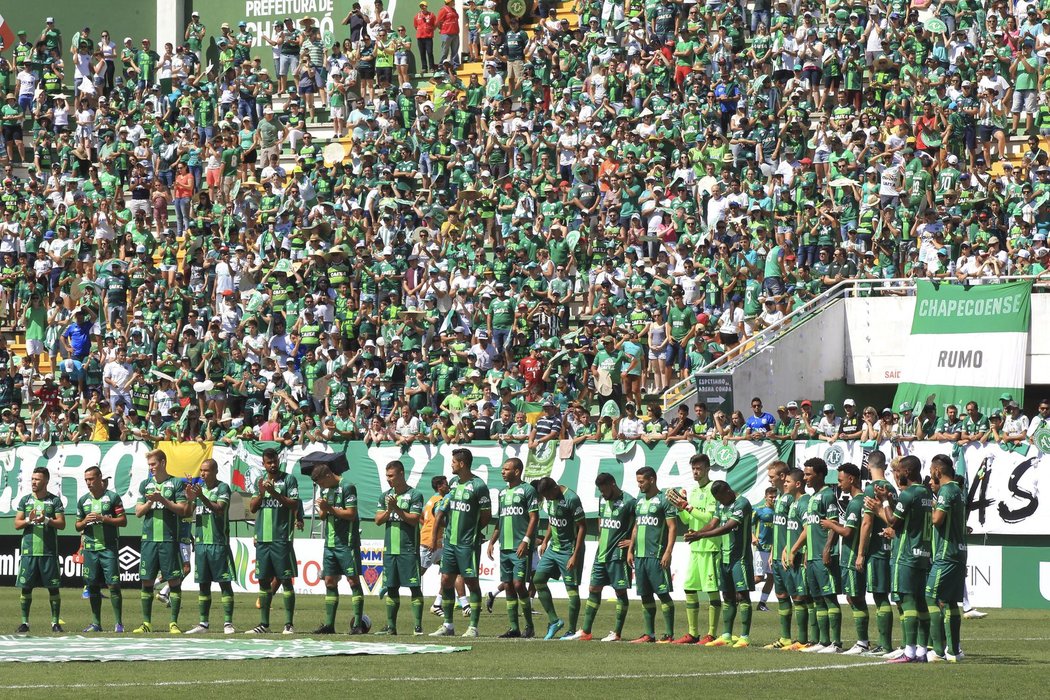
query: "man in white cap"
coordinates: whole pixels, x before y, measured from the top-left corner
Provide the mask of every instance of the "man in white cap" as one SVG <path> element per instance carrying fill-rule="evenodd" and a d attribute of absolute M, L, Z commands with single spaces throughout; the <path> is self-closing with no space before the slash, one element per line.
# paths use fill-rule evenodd
<path fill-rule="evenodd" d="M 197 62 L 200 63 L 202 59 L 202 49 L 206 35 L 206 27 L 201 23 L 199 11 L 194 11 L 184 33 L 184 38 L 185 44 L 188 48 L 197 58 Z"/>

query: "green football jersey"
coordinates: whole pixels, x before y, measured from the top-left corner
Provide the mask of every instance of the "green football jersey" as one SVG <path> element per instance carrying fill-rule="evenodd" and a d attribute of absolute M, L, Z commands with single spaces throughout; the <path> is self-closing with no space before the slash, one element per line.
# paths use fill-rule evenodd
<path fill-rule="evenodd" d="M 290 542 L 292 538 L 296 509 L 284 507 L 278 499 L 271 497 L 264 496 L 260 508 L 255 515 L 255 538 L 257 543 Z M 299 496 L 298 484 L 295 478 L 288 474 L 279 474 L 274 481 L 274 490 L 279 494 L 298 500 Z"/>
<path fill-rule="evenodd" d="M 77 520 L 83 520 L 90 512 L 116 518 L 124 514 L 122 502 L 119 496 L 115 492 L 107 490 L 97 499 L 88 492 L 77 501 Z M 118 530 L 117 526 L 106 524 L 92 524 L 83 529 L 83 549 L 89 551 L 114 550 L 119 549 Z"/>
<path fill-rule="evenodd" d="M 142 518 L 142 542 L 169 542 L 174 543 L 180 541 L 180 516 L 168 509 L 160 502 L 154 503 Z M 170 477 L 163 482 L 158 483 L 151 477 L 140 483 L 138 505 L 147 503 L 147 495 L 158 492 L 164 497 L 175 503 L 184 503 L 186 499 L 184 482 L 180 478 Z"/>
<path fill-rule="evenodd" d="M 793 495 L 782 493 L 777 495 L 774 504 L 773 529 L 773 539 L 771 551 L 771 555 L 775 560 L 779 560 L 787 540 L 787 529 L 788 515 L 791 505 L 794 500 Z"/>
<path fill-rule="evenodd" d="M 826 518 L 837 521 L 840 514 L 838 503 L 831 488 L 825 486 L 812 495 L 808 502 L 804 518 L 807 539 L 806 546 L 807 552 L 806 557 L 808 561 L 818 561 L 822 559 L 824 549 L 830 535 L 830 531 L 820 527 L 820 520 Z"/>
<path fill-rule="evenodd" d="M 621 561 L 626 558 L 626 551 L 619 546 L 622 541 L 629 540 L 634 524 L 636 499 L 622 491 L 620 496 L 615 501 L 601 500 L 598 507 L 599 521 L 599 534 L 598 549 L 595 562 L 602 563 Z"/>
<path fill-rule="evenodd" d="M 386 555 L 418 555 L 419 549 L 419 536 L 420 526 L 419 522 L 413 525 L 405 521 L 398 513 L 391 512 L 385 524 L 384 551 Z M 376 507 L 378 512 L 388 511 L 387 498 L 392 495 L 396 496 L 398 508 L 409 514 L 422 514 L 424 502 L 423 495 L 418 491 L 410 487 L 399 495 L 392 488 L 383 493 Z"/>
<path fill-rule="evenodd" d="M 728 506 L 720 504 L 715 515 L 721 526 L 730 521 L 736 521 L 739 526 L 722 536 L 722 561 L 726 563 L 741 561 L 748 562 L 752 560 L 752 522 L 753 508 L 749 501 L 743 496 L 738 496 L 736 500 Z"/>
<path fill-rule="evenodd" d="M 840 559 L 840 566 L 851 568 L 855 565 L 860 539 L 861 523 L 864 506 L 864 497 L 862 493 L 858 493 L 856 497 L 852 498 L 846 509 L 841 515 L 839 521 L 842 526 L 852 529 L 852 536 L 841 538 Z"/>
<path fill-rule="evenodd" d="M 444 543 L 448 545 L 470 547 L 479 546 L 481 538 L 481 514 L 492 507 L 488 488 L 484 481 L 475 476 L 465 483 L 454 479 L 455 483 L 450 482 L 450 491 L 440 507 L 447 512 L 444 537 Z"/>
<path fill-rule="evenodd" d="M 678 511 L 667 499 L 665 492 L 661 491 L 650 498 L 641 493 L 635 504 L 635 518 L 637 530 L 633 553 L 635 558 L 661 558 L 668 539 L 668 527 L 667 520 L 677 517 Z"/>
<path fill-rule="evenodd" d="M 953 481 L 941 486 L 937 492 L 934 510 L 946 513 L 940 525 L 935 525 L 933 533 L 933 560 L 962 564 L 966 563 L 967 556 L 966 533 L 966 499 L 959 485 Z"/>
<path fill-rule="evenodd" d="M 807 494 L 803 493 L 792 501 L 789 507 L 787 519 L 786 532 L 787 537 L 785 545 L 789 552 L 801 537 L 804 519 L 810 496 Z"/>
<path fill-rule="evenodd" d="M 345 519 L 337 517 L 332 513 L 324 519 L 323 536 L 325 547 L 332 548 L 351 547 L 356 548 L 359 544 L 359 518 Z M 358 500 L 356 486 L 349 480 L 349 473 L 343 473 L 337 486 L 321 490 L 321 498 L 325 499 L 330 506 L 341 509 L 358 509 Z"/>
<path fill-rule="evenodd" d="M 576 539 L 576 524 L 585 520 L 585 512 L 578 496 L 571 489 L 565 489 L 560 500 L 545 500 L 544 509 L 548 519 L 551 534 L 549 544 L 550 548 L 556 552 L 572 553 L 575 549 Z"/>
<path fill-rule="evenodd" d="M 46 556 L 57 555 L 57 545 L 58 531 L 53 527 L 42 525 L 28 525 L 23 529 L 20 552 L 21 556 Z M 58 514 L 64 513 L 64 506 L 60 498 L 56 494 L 48 493 L 42 499 L 38 499 L 30 492 L 20 500 L 16 512 L 26 518 L 30 518 L 35 514 L 42 514 L 47 518 L 53 518 Z"/>
<path fill-rule="evenodd" d="M 222 514 L 216 514 L 199 500 L 195 503 L 194 518 L 195 532 L 194 537 L 196 544 L 205 545 L 229 545 L 229 535 L 228 512 L 232 493 L 229 484 L 219 481 L 213 489 L 202 485 L 202 495 L 211 502 L 224 505 Z"/>
<path fill-rule="evenodd" d="M 878 511 L 872 511 L 865 507 L 862 511 L 864 515 L 872 514 L 873 520 L 870 535 L 869 545 L 866 551 L 866 556 L 868 560 L 875 558 L 882 559 L 887 559 L 891 552 L 891 541 L 881 535 L 882 531 L 889 525 L 883 519 Z M 874 489 L 876 485 L 887 489 L 894 499 L 897 495 L 897 490 L 889 481 L 879 480 L 871 483 L 866 486 L 863 494 L 865 498 L 876 498 Z"/>
<path fill-rule="evenodd" d="M 900 521 L 896 527 L 896 536 L 893 542 L 893 565 L 929 570 L 931 559 L 932 512 L 933 498 L 928 488 L 920 484 L 911 484 L 900 493 L 893 514 Z"/>
<path fill-rule="evenodd" d="M 499 497 L 499 513 L 500 547 L 501 551 L 516 551 L 526 534 L 531 514 L 539 512 L 539 502 L 537 493 L 531 485 L 524 482 L 514 487 L 505 489 Z"/>

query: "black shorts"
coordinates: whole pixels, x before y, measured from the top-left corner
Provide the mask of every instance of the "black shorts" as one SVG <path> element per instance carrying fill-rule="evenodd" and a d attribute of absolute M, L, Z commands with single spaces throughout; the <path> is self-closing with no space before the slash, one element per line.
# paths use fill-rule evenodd
<path fill-rule="evenodd" d="M 242 161 L 246 164 L 253 164 L 257 162 L 258 156 L 258 149 L 254 149 L 243 154 Z"/>
<path fill-rule="evenodd" d="M 21 141 L 23 137 L 23 132 L 21 124 L 16 125 L 4 125 L 2 129 L 3 137 L 6 141 Z"/>
<path fill-rule="evenodd" d="M 374 66 L 368 65 L 370 66 L 358 66 L 358 75 L 360 79 L 370 80 L 374 78 L 376 74 L 376 70 Z"/>
<path fill-rule="evenodd" d="M 837 90 L 841 83 L 841 75 L 829 75 L 824 77 L 824 86 L 828 88 L 835 87 Z"/>
<path fill-rule="evenodd" d="M 392 78 L 392 67 L 376 67 L 376 76 L 379 81 L 386 83 L 390 83 Z"/>
<path fill-rule="evenodd" d="M 739 335 L 735 333 L 727 334 L 728 333 L 719 332 L 720 343 L 727 346 L 737 344 L 739 341 Z"/>

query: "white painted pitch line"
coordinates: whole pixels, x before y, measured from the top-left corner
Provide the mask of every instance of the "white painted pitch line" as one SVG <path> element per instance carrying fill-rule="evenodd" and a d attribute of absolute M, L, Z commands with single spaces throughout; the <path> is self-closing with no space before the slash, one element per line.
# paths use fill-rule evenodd
<path fill-rule="evenodd" d="M 219 679 L 199 681 L 154 681 L 107 683 L 107 687 L 120 688 L 151 687 L 215 686 L 225 686 L 267 683 L 323 684 L 353 682 L 384 682 L 429 683 L 442 680 L 452 680 L 464 682 L 531 681 L 584 681 L 633 680 L 743 676 L 762 674 L 832 671 L 870 666 L 882 666 L 886 662 L 870 661 L 831 665 L 785 668 L 655 674 L 561 675 L 537 676 L 480 676 L 443 678 L 431 676 L 388 676 L 329 678 L 299 678 L 277 679 L 245 678 Z M 97 683 L 67 684 L 22 684 L 0 685 L 0 690 L 94 689 L 99 688 Z"/>

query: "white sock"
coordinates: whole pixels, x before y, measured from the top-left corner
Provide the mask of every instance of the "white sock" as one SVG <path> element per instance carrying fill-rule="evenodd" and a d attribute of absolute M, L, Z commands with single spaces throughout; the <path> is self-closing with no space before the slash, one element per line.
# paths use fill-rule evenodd
<path fill-rule="evenodd" d="M 459 605 L 461 608 L 465 608 L 469 606 L 469 596 L 459 596 L 458 599 Z"/>
<path fill-rule="evenodd" d="M 916 654 L 916 647 L 913 645 L 907 645 L 905 648 L 905 656 L 911 658 L 915 658 Z"/>
<path fill-rule="evenodd" d="M 433 604 L 433 607 L 441 607 L 442 603 L 442 598 L 440 594 L 435 597 Z"/>
<path fill-rule="evenodd" d="M 160 595 L 165 596 L 169 595 L 170 589 L 170 585 L 166 583 L 163 587 L 160 592 Z"/>
<path fill-rule="evenodd" d="M 917 646 L 916 651 L 916 656 L 920 657 L 925 656 L 927 652 L 927 648 L 924 646 Z"/>

